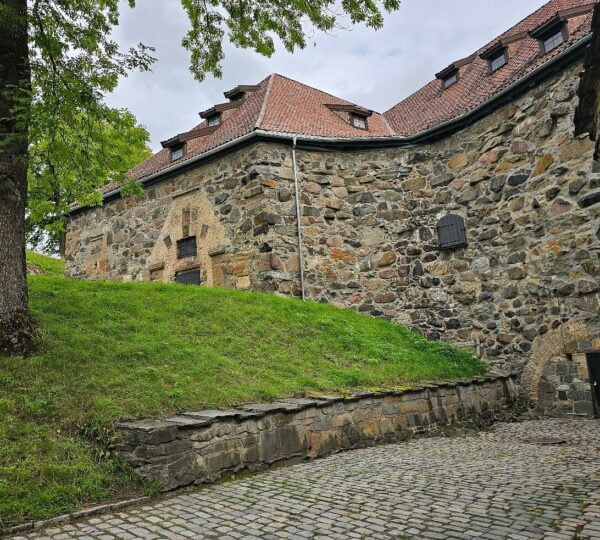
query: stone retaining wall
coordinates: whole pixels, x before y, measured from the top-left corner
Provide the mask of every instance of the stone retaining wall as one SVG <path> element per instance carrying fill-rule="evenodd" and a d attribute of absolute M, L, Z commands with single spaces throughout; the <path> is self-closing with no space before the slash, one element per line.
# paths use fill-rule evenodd
<path fill-rule="evenodd" d="M 512 405 L 518 394 L 515 377 L 511 375 L 492 375 L 467 381 L 457 381 L 407 390 L 357 394 L 347 397 L 288 398 L 272 403 L 249 404 L 235 410 L 190 412 L 162 420 L 123 422 L 118 425 L 121 453 L 139 475 L 159 483 L 161 490 L 166 491 L 194 483 L 198 484 L 215 481 L 231 473 L 245 470 L 252 471 L 324 456 L 344 450 L 405 440 L 417 433 L 426 432 L 442 425 L 483 420 Z"/>

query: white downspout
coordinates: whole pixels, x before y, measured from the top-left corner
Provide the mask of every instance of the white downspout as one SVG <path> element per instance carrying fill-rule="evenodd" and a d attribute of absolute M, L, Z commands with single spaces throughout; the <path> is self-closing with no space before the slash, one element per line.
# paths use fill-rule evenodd
<path fill-rule="evenodd" d="M 296 162 L 296 136 L 293 136 L 292 145 L 293 177 L 294 175 L 295 195 L 296 208 L 297 226 L 298 248 L 300 275 L 301 287 L 301 296 L 302 300 L 305 300 L 305 288 L 304 265 L 303 244 L 301 222 L 300 197 L 299 187 Z"/>

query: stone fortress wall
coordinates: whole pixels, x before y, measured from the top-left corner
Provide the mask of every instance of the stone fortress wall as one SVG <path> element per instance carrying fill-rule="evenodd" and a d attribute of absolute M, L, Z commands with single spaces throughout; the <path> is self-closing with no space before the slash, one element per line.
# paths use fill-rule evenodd
<path fill-rule="evenodd" d="M 356 151 L 321 151 L 298 148 L 296 154 L 301 200 L 307 298 L 328 302 L 403 323 L 435 340 L 439 338 L 470 347 L 493 365 L 510 369 L 522 368 L 543 336 L 574 319 L 584 326 L 583 342 L 600 334 L 600 164 L 593 159 L 595 145 L 586 134 L 574 137 L 574 114 L 582 65 L 577 63 L 559 73 L 477 123 L 438 142 L 411 147 Z M 141 198 L 121 198 L 72 216 L 66 242 L 67 276 L 94 279 L 172 281 L 178 271 L 198 267 L 203 284 L 299 295 L 300 287 L 292 153 L 290 145 L 261 142 L 149 187 Z M 463 217 L 469 245 L 448 251 L 439 249 L 435 223 L 449 212 Z M 177 241 L 187 236 L 197 237 L 198 256 L 177 260 Z"/>

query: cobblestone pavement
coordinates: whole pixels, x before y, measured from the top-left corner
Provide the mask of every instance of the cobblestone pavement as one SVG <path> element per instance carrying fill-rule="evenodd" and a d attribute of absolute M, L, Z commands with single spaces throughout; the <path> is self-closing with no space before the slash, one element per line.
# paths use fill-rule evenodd
<path fill-rule="evenodd" d="M 493 431 L 463 438 L 430 438 L 354 451 L 311 462 L 258 474 L 250 477 L 171 496 L 152 504 L 67 525 L 19 538 L 88 539 L 217 538 L 222 540 L 235 538 L 348 539 L 418 538 L 553 539 L 600 539 L 600 421 L 567 419 L 531 421 L 515 424 L 497 424 Z"/>

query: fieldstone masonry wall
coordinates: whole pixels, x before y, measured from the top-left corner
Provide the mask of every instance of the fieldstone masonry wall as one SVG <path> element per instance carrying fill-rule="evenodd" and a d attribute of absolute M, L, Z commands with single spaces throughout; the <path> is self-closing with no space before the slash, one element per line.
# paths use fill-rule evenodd
<path fill-rule="evenodd" d="M 283 220 L 266 211 L 270 206 L 265 190 L 275 182 L 261 174 L 261 160 L 267 159 L 263 148 L 241 150 L 229 156 L 223 161 L 215 161 L 150 187 L 139 197 L 128 197 L 108 202 L 103 206 L 91 209 L 71 217 L 66 238 L 66 275 L 70 277 L 130 281 L 173 281 L 176 272 L 200 268 L 202 284 L 225 286 L 235 288 L 251 288 L 251 279 L 256 285 L 258 273 L 256 265 L 263 243 L 262 232 L 271 222 Z M 198 255 L 177 261 L 177 240 L 188 236 L 197 236 Z"/>
<path fill-rule="evenodd" d="M 301 202 L 307 296 L 403 323 L 433 339 L 445 339 L 468 347 L 498 368 L 521 369 L 530 357 L 535 341 L 564 324 L 576 320 L 588 340 L 600 334 L 600 164 L 593 159 L 595 144 L 586 133 L 574 137 L 574 115 L 582 65 L 576 63 L 475 124 L 439 142 L 384 150 L 324 151 L 297 149 Z M 149 187 L 141 199 L 123 198 L 72 216 L 67 237 L 67 276 L 87 278 L 172 281 L 176 271 L 199 266 L 203 283 L 299 295 L 299 265 L 291 147 L 283 144 L 259 143 Z M 439 250 L 435 223 L 450 212 L 465 218 L 468 246 L 449 251 Z M 195 231 L 200 249 L 197 258 L 174 261 L 175 240 Z"/>
<path fill-rule="evenodd" d="M 333 397 L 286 399 L 273 403 L 248 404 L 234 411 L 206 411 L 186 413 L 164 420 L 121 423 L 118 427 L 120 436 L 120 448 L 126 461 L 142 476 L 157 482 L 164 491 L 187 485 L 216 481 L 226 475 L 243 470 L 251 471 L 328 455 L 339 451 L 407 439 L 416 433 L 424 432 L 446 424 L 483 420 L 511 406 L 518 397 L 514 377 L 507 375 L 495 375 L 467 381 L 460 381 L 396 392 L 359 394 L 348 397 Z"/>
<path fill-rule="evenodd" d="M 530 354 L 533 341 L 566 321 L 578 320 L 593 334 L 599 329 L 600 251 L 600 204 L 591 202 L 600 197 L 600 171 L 593 161 L 594 143 L 586 136 L 573 138 L 573 115 L 579 68 L 574 68 L 468 129 L 438 143 L 409 150 L 331 155 L 308 152 L 298 154 L 302 174 L 307 252 L 307 285 L 310 298 L 324 300 L 400 321 L 434 339 L 442 337 L 475 349 L 493 364 L 520 368 Z M 452 251 L 438 250 L 435 224 L 447 212 L 464 217 L 469 245 Z"/>

